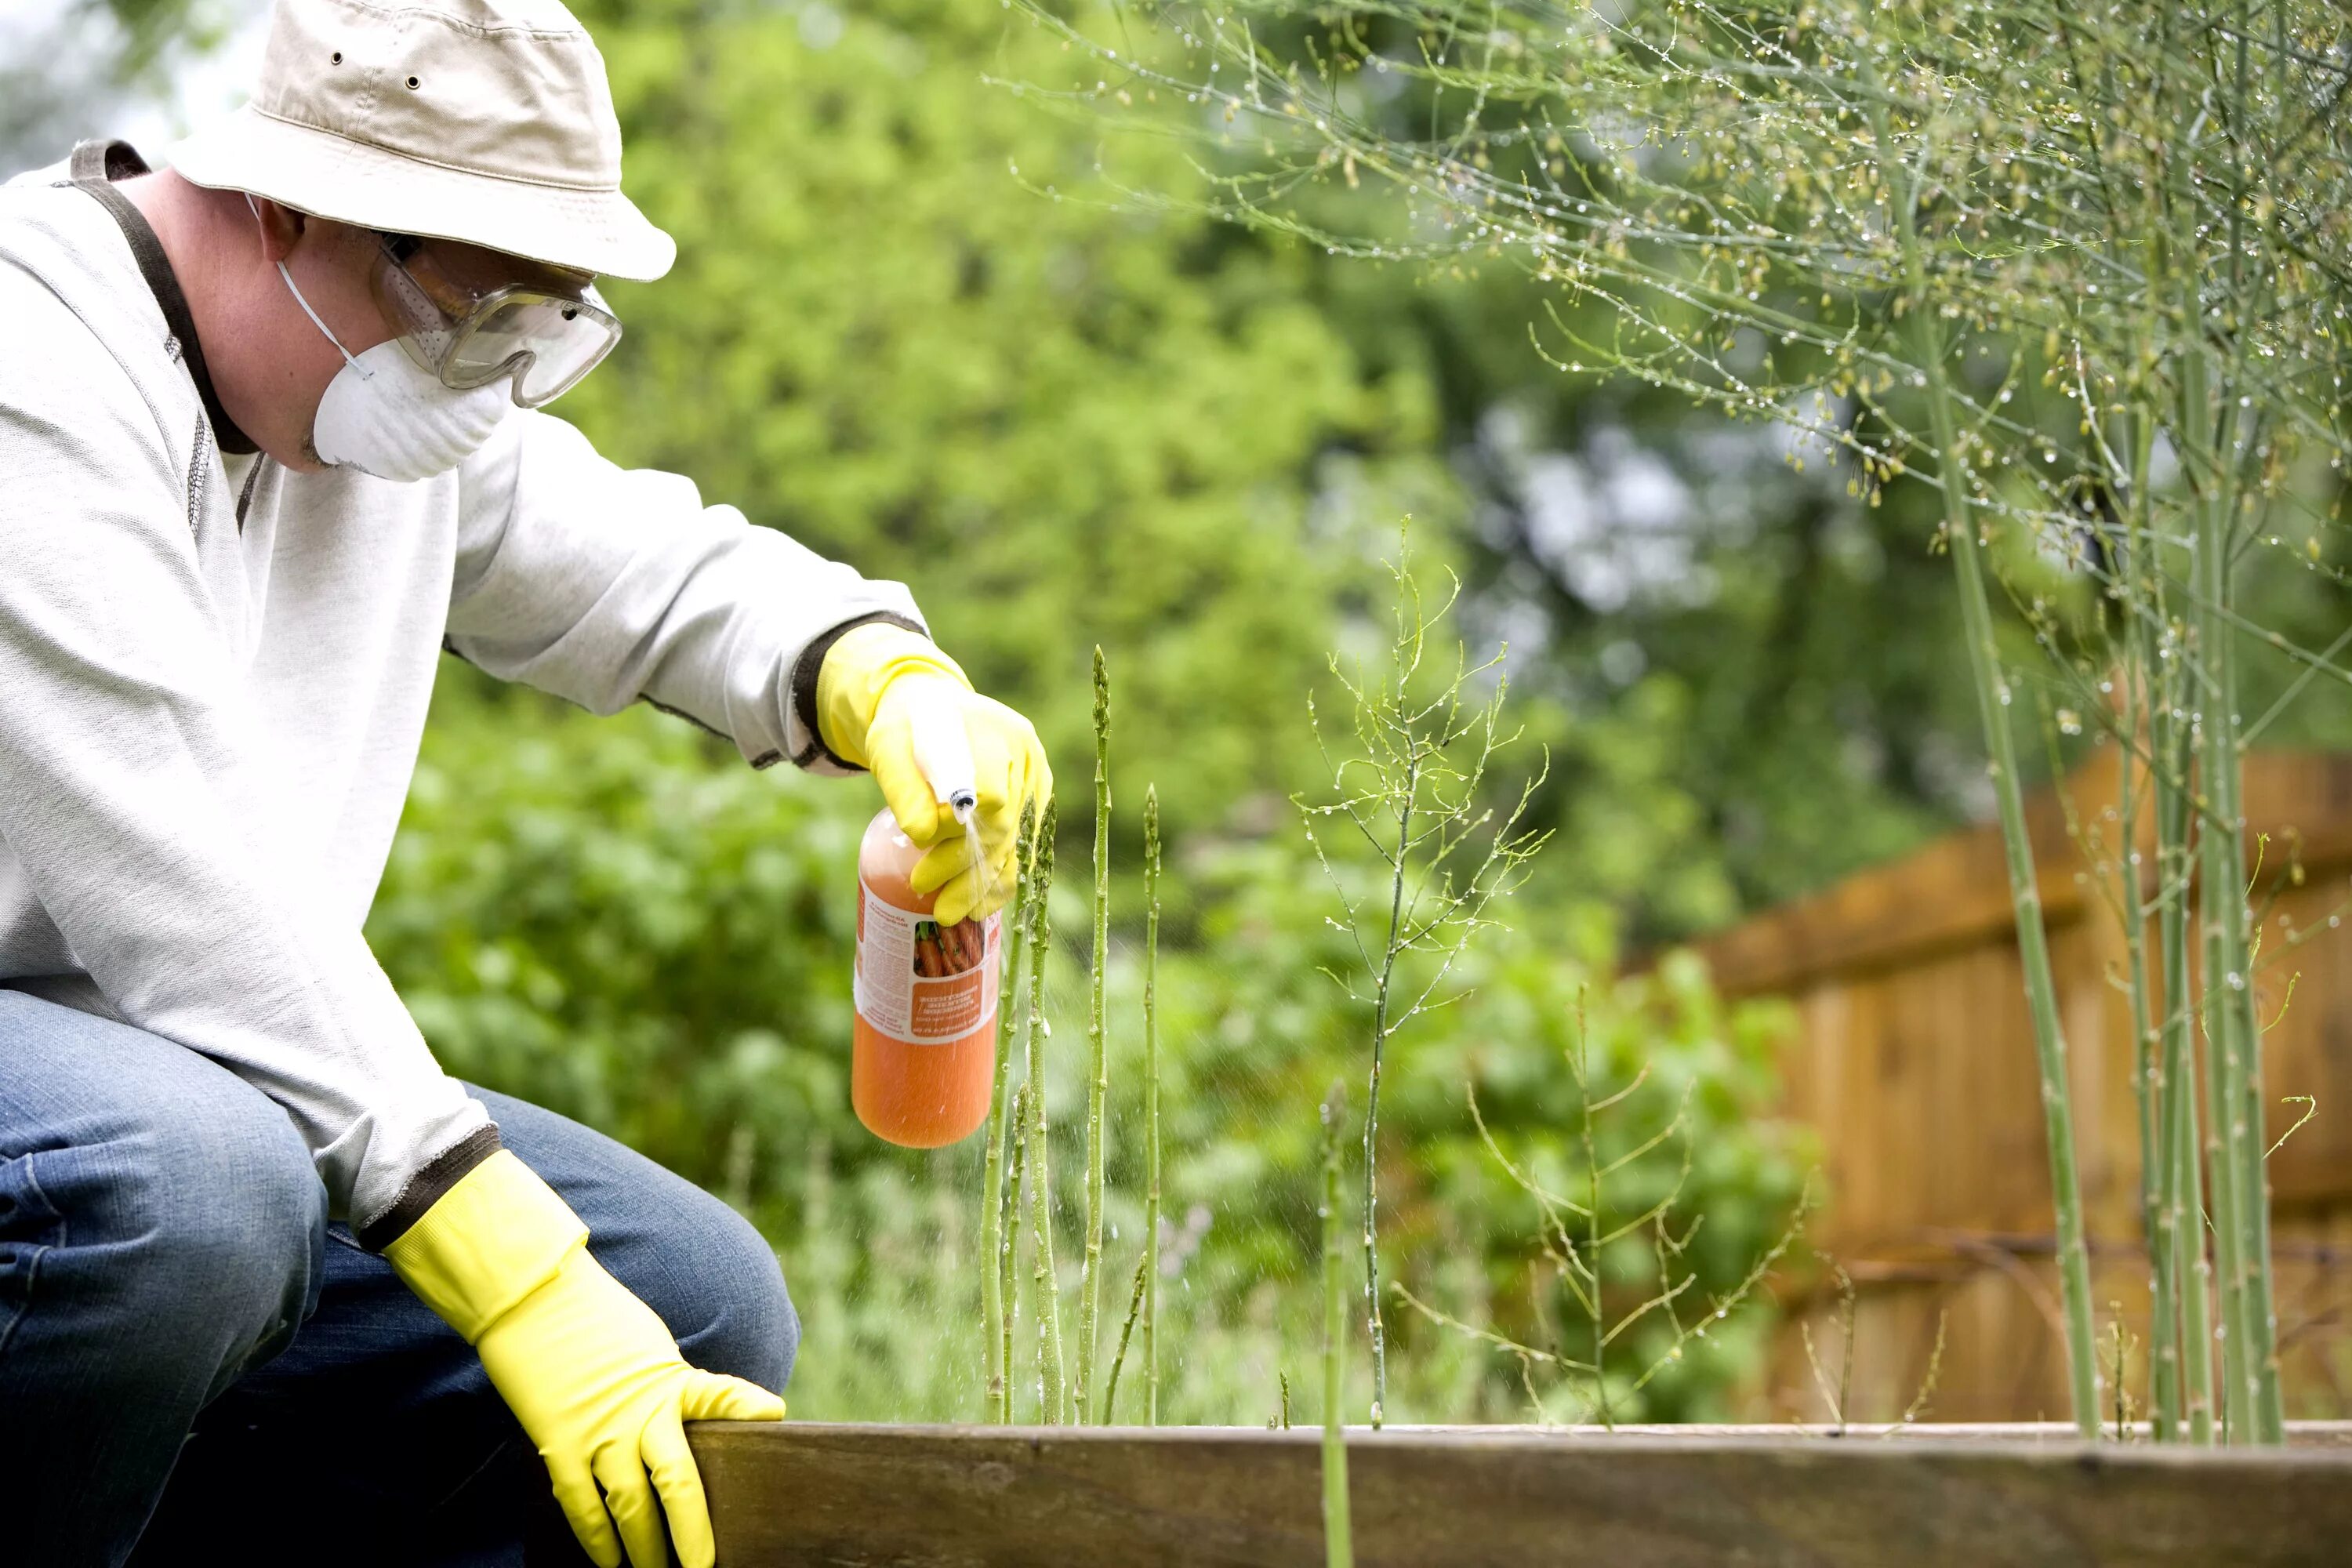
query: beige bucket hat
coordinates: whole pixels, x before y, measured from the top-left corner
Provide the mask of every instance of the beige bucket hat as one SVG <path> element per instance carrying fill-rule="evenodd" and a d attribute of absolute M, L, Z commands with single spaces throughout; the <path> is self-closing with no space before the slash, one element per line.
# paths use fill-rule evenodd
<path fill-rule="evenodd" d="M 555 0 L 278 0 L 260 77 L 247 106 L 171 149 L 166 161 L 197 185 L 251 192 L 309 214 L 383 231 L 457 239 L 565 268 L 646 281 L 663 275 L 675 261 L 676 245 L 620 192 L 621 140 L 602 58 L 584 28 Z"/>

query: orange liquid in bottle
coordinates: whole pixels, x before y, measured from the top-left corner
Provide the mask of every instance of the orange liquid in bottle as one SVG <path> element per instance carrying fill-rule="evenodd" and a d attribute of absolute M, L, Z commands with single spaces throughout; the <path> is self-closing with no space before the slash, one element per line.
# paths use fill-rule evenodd
<path fill-rule="evenodd" d="M 852 1099 L 856 1117 L 876 1136 L 906 1147 L 930 1148 L 958 1142 L 982 1125 L 990 1110 L 999 987 L 1001 915 L 944 927 L 930 917 L 937 894 L 916 895 L 908 879 L 925 851 L 906 837 L 887 808 L 872 820 L 860 845 L 860 900 L 856 955 Z"/>

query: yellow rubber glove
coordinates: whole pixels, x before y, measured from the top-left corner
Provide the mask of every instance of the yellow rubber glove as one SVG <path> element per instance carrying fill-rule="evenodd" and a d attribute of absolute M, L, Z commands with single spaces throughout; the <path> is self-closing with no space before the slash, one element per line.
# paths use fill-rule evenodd
<path fill-rule="evenodd" d="M 713 1568 L 714 1547 L 707 1501 L 681 1423 L 699 1419 L 777 1420 L 785 1414 L 782 1398 L 748 1382 L 692 1369 L 658 1317 L 598 1265 L 586 1250 L 587 1229 L 556 1194 L 510 1152 L 500 1151 L 463 1177 L 383 1254 L 405 1283 L 477 1349 L 487 1372 L 548 1466 L 554 1493 L 581 1544 L 602 1568 L 619 1568 L 623 1543 L 635 1568 L 664 1568 L 669 1560 L 662 1520 L 683 1568 Z"/>
<path fill-rule="evenodd" d="M 817 700 L 820 738 L 842 760 L 870 770 L 902 832 L 928 851 L 910 876 L 917 893 L 940 892 L 933 913 L 944 924 L 988 915 L 1003 906 L 1014 891 L 1016 839 L 1024 804 L 1044 805 L 1052 795 L 1052 774 L 1042 745 L 1030 721 L 1008 706 L 975 693 L 961 669 L 926 637 L 896 626 L 876 623 L 852 628 L 834 644 L 818 673 Z M 919 759 L 960 739 L 970 747 L 978 802 L 973 816 L 981 846 L 977 864 L 969 839 Z"/>

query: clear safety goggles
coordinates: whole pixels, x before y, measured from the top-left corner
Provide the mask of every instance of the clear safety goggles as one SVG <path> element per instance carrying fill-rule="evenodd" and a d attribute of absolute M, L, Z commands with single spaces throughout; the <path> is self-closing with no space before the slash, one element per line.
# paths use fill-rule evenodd
<path fill-rule="evenodd" d="M 471 390 L 511 376 L 515 404 L 526 408 L 542 405 L 572 388 L 608 354 L 622 334 L 622 326 L 594 289 L 590 276 L 532 262 L 457 241 L 379 234 L 381 253 L 371 278 L 376 300 L 409 356 L 453 390 Z"/>

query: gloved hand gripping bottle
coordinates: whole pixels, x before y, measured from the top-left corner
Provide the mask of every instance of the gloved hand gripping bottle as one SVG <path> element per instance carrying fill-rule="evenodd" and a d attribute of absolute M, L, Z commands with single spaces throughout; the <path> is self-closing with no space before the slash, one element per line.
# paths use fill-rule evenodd
<path fill-rule="evenodd" d="M 871 821 L 860 846 L 851 1100 L 863 1125 L 886 1141 L 911 1147 L 936 1147 L 960 1141 L 982 1125 L 990 1110 L 1002 957 L 1002 905 L 1010 890 L 1013 839 L 1022 803 L 1050 795 L 1050 773 L 1032 727 L 1013 710 L 973 692 L 960 668 L 921 636 L 893 626 L 869 625 L 845 633 L 828 653 L 819 676 L 817 702 L 822 739 L 844 760 L 870 768 L 888 805 Z"/>

